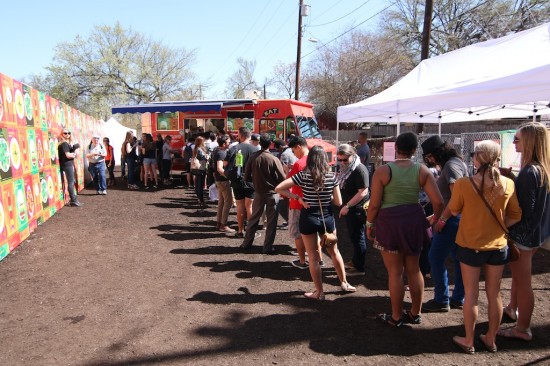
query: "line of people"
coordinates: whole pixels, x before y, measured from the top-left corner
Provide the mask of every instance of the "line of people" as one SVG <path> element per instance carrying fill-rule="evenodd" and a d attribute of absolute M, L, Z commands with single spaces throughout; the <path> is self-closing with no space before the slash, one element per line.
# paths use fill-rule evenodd
<path fill-rule="evenodd" d="M 424 158 L 429 165 L 437 165 L 441 172 L 437 181 L 427 167 L 412 160 L 418 146 L 417 135 L 403 132 L 396 140 L 396 160 L 377 169 L 373 177 L 366 225 L 368 237 L 380 251 L 389 277 L 391 312 L 378 315 L 379 320 L 396 327 L 402 327 L 404 323 L 420 324 L 422 312 L 447 312 L 450 308 L 463 309 L 465 337 L 455 336 L 452 341 L 465 353 L 474 354 L 475 325 L 477 320 L 480 272 L 484 271 L 488 310 L 489 329 L 486 334 L 481 334 L 479 338 L 485 349 L 491 352 L 497 352 L 496 335 L 531 341 L 530 323 L 534 305 L 534 297 L 531 285 L 531 266 L 533 254 L 550 239 L 550 147 L 547 129 L 541 123 L 529 123 L 519 127 L 513 142 L 517 151 L 522 155 L 521 169 L 515 180 L 502 176 L 499 171 L 500 145 L 492 141 L 482 141 L 476 145 L 473 154 L 475 174 L 470 177 L 460 155 L 452 147 L 435 135 L 422 144 Z M 510 262 L 507 234 L 516 241 L 521 254 L 520 259 L 510 263 L 512 274 L 512 287 L 509 304 L 503 309 L 500 286 L 504 265 Z M 419 266 L 419 259 L 430 228 L 434 233 L 428 255 L 434 284 L 434 298 L 423 304 L 424 279 Z M 450 297 L 445 262 L 450 253 L 455 265 L 454 291 Z M 417 197 L 422 188 L 427 194 L 433 207 L 433 215 L 426 218 Z M 403 304 L 405 289 L 403 278 L 405 273 L 408 279 L 412 303 L 410 309 L 405 310 Z M 517 324 L 508 328 L 500 328 L 503 313 Z"/>

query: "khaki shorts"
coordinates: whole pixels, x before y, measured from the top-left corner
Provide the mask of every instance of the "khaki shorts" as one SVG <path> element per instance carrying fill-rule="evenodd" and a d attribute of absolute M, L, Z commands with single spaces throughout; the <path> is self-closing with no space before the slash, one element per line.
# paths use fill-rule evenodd
<path fill-rule="evenodd" d="M 290 237 L 295 239 L 299 239 L 301 238 L 301 234 L 299 228 L 299 221 L 301 210 L 295 209 L 289 209 L 288 222 L 288 228 Z"/>

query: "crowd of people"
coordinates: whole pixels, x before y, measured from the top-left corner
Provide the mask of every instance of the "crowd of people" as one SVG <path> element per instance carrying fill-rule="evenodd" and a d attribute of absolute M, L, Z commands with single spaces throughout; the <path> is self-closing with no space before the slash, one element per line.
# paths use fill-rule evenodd
<path fill-rule="evenodd" d="M 323 251 L 330 256 L 343 292 L 355 292 L 356 288 L 348 283 L 347 277 L 365 275 L 367 244 L 379 250 L 387 272 L 391 311 L 377 315 L 380 321 L 397 328 L 422 323 L 422 313 L 463 310 L 465 336 L 454 336 L 453 341 L 464 353 L 473 354 L 475 327 L 477 321 L 480 273 L 484 272 L 489 328 L 479 339 L 489 352 L 497 352 L 497 336 L 530 341 L 533 336 L 530 326 L 535 301 L 531 281 L 532 258 L 539 247 L 550 245 L 550 144 L 548 131 L 541 123 L 523 124 L 517 131 L 513 141 L 516 151 L 521 154 L 521 169 L 515 179 L 503 176 L 499 171 L 500 145 L 492 141 L 479 142 L 472 153 L 475 171 L 471 176 L 460 152 L 437 136 L 432 136 L 421 144 L 423 163 L 414 160 L 419 144 L 417 135 L 410 132 L 400 134 L 395 141 L 395 160 L 373 171 L 369 166 L 370 153 L 365 133 L 360 134 L 356 146 L 342 144 L 337 147 L 337 170 L 330 166 L 326 152 L 320 146 L 308 147 L 305 138 L 293 136 L 287 141 L 274 141 L 269 134 L 253 135 L 248 128 L 240 127 L 236 141 L 226 134 L 209 134 L 189 139 L 181 151 L 171 147 L 171 137 L 144 135 L 140 141 L 129 131 L 123 144 L 121 160 L 126 162 L 128 189 L 137 189 L 140 180 L 147 190 L 149 178 L 156 189 L 161 176 L 163 184 L 170 184 L 169 171 L 173 154 L 182 154 L 187 174 L 187 186 L 194 189 L 200 210 L 205 207 L 205 189 L 215 187 L 217 194 L 216 230 L 240 239 L 242 252 L 248 252 L 260 234 L 259 227 L 264 224 L 263 254 L 277 254 L 275 244 L 279 214 L 288 225 L 289 235 L 294 241 L 297 257 L 291 263 L 295 268 L 309 269 L 314 288 L 304 293 L 305 297 L 321 301 L 325 299 L 322 277 Z M 98 194 L 106 194 L 105 167 L 110 172 L 109 185 L 113 184 L 114 153 L 107 138 L 102 146 L 95 135 L 87 149 L 86 155 Z M 70 132 L 63 130 L 59 147 L 61 170 L 66 177 L 71 205 L 80 206 L 73 187 L 75 150 L 80 147 L 71 143 Z M 345 222 L 347 239 L 353 246 L 350 261 L 344 261 L 337 245 L 335 215 Z M 503 308 L 500 286 L 504 266 L 509 263 L 512 274 L 512 286 L 508 304 Z M 424 280 L 429 275 L 434 283 L 434 298 L 424 302 Z M 450 255 L 454 266 L 454 287 L 451 294 L 446 261 Z M 404 309 L 404 296 L 408 288 L 412 301 L 409 309 Z M 229 227 L 231 207 L 235 207 L 236 228 Z M 520 259 L 511 262 L 512 244 L 519 249 Z M 424 195 L 430 203 L 430 213 L 418 200 Z M 500 325 L 503 317 L 517 324 L 507 328 Z M 423 253 L 428 260 L 421 271 L 420 259 Z M 137 156 L 142 156 L 141 171 L 136 164 Z"/>

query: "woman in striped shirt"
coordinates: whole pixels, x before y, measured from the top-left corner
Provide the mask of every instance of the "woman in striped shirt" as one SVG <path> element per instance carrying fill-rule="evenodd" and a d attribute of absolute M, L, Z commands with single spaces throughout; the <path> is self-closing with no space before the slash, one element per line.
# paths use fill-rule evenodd
<path fill-rule="evenodd" d="M 280 183 L 276 188 L 276 192 L 286 197 L 298 200 L 303 206 L 300 216 L 299 224 L 300 232 L 308 254 L 310 273 L 316 289 L 303 295 L 306 297 L 323 301 L 325 297 L 323 289 L 320 261 L 319 237 L 326 233 L 335 233 L 335 226 L 332 203 L 338 206 L 342 204 L 340 190 L 334 174 L 330 169 L 325 151 L 319 146 L 313 146 L 308 155 L 306 169 Z M 331 257 L 343 291 L 353 292 L 357 290 L 347 282 L 343 261 L 336 244 L 325 247 Z M 303 198 L 288 191 L 294 186 L 301 186 L 303 193 Z"/>

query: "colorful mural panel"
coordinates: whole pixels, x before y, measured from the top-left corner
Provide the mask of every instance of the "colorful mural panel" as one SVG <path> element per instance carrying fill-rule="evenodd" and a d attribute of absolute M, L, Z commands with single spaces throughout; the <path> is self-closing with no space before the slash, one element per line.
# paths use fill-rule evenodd
<path fill-rule="evenodd" d="M 100 122 L 42 92 L 0 73 L 0 259 L 4 258 L 27 238 L 40 225 L 64 207 L 66 194 L 60 173 L 57 146 L 62 128 L 68 128 L 73 134 L 74 142 L 86 147 L 95 131 L 100 131 Z M 78 192 L 84 187 L 84 149 L 80 149 L 80 154 L 75 160 L 75 166 Z"/>

